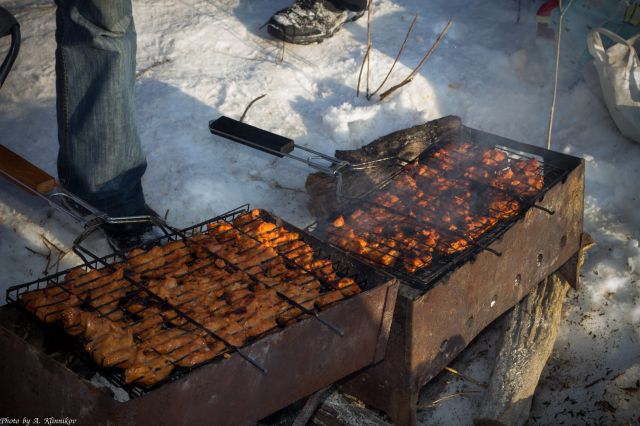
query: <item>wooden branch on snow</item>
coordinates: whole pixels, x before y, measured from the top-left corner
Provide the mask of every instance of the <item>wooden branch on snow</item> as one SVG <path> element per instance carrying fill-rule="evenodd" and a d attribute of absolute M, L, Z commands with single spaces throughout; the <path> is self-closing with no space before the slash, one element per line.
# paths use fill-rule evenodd
<path fill-rule="evenodd" d="M 401 46 L 387 74 L 380 85 L 369 95 L 367 97 L 368 101 L 379 92 L 385 84 L 393 71 L 396 65 L 406 46 L 409 37 L 414 27 L 417 20 L 418 15 L 416 13 L 407 31 Z"/>
<path fill-rule="evenodd" d="M 438 36 L 435 41 L 431 47 L 427 52 L 419 63 L 405 79 L 396 85 L 384 92 L 380 96 L 380 100 L 383 100 L 394 92 L 398 89 L 410 83 L 414 78 L 429 58 L 435 49 L 441 41 L 449 29 L 452 23 L 452 19 L 451 18 Z"/>
<path fill-rule="evenodd" d="M 367 97 L 369 94 L 369 80 L 370 66 L 371 44 L 371 24 L 372 4 L 372 0 L 369 0 L 367 6 L 367 48 L 360 67 L 358 76 L 357 85 L 356 96 L 359 96 L 360 90 L 361 80 L 365 64 L 367 64 L 367 85 L 366 83 Z"/>
<path fill-rule="evenodd" d="M 243 122 L 249 110 L 254 104 L 255 103 L 260 100 L 266 96 L 266 94 L 263 94 L 253 99 L 247 106 L 244 111 L 239 120 L 241 122 Z"/>

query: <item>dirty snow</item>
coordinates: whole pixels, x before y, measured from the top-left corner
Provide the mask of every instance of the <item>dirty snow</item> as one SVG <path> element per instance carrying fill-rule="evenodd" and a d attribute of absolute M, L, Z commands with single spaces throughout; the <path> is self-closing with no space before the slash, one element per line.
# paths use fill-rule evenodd
<path fill-rule="evenodd" d="M 143 181 L 149 203 L 173 224 L 183 227 L 246 203 L 263 207 L 301 226 L 313 221 L 305 206 L 304 180 L 309 170 L 290 160 L 280 160 L 210 135 L 206 123 L 222 114 L 238 118 L 251 100 L 262 94 L 268 95 L 252 107 L 247 118 L 248 123 L 294 138 L 296 142 L 326 152 L 357 147 L 391 131 L 450 114 L 460 115 L 467 125 L 534 145 L 544 145 L 550 103 L 552 43 L 535 39 L 534 13 L 541 1 L 523 2 L 521 22 L 516 25 L 517 1 L 507 0 L 490 2 L 399 0 L 375 0 L 372 24 L 373 44 L 371 88 L 375 89 L 388 70 L 415 12 L 420 15 L 404 54 L 391 79 L 395 83 L 411 71 L 451 16 L 455 21 L 445 39 L 414 81 L 383 102 L 355 96 L 357 72 L 366 47 L 366 18 L 349 24 L 332 39 L 313 46 L 286 46 L 282 62 L 282 45 L 269 38 L 262 26 L 273 12 L 288 5 L 288 0 L 186 0 L 182 1 L 134 0 L 138 42 L 138 77 L 136 92 L 141 139 L 150 165 Z M 581 290 L 569 294 L 558 340 L 533 403 L 530 424 L 621 424 L 639 422 L 640 310 L 640 191 L 640 146 L 619 135 L 598 94 L 579 79 L 573 87 L 560 86 L 553 148 L 586 159 L 586 229 L 598 242 L 585 263 Z M 56 139 L 54 70 L 54 4 L 47 0 L 2 0 L 2 4 L 16 15 L 22 26 L 23 42 L 20 56 L 0 95 L 0 142 L 55 175 Z M 43 236 L 66 251 L 81 228 L 40 201 L 4 182 L 0 186 L 0 264 L 2 289 L 40 277 L 47 265 Z M 466 393 L 419 412 L 421 425 L 468 424 L 483 392 L 473 385 L 445 375 L 423 397 L 423 404 L 464 389 Z M 455 362 L 456 368 L 483 381 L 491 370 L 487 360 L 496 343 L 490 332 L 482 337 Z M 60 262 L 60 270 L 80 261 L 71 253 Z M 106 251 L 106 244 L 97 237 L 90 242 L 94 250 Z M 0 51 L 6 51 L 7 39 L 2 39 Z"/>

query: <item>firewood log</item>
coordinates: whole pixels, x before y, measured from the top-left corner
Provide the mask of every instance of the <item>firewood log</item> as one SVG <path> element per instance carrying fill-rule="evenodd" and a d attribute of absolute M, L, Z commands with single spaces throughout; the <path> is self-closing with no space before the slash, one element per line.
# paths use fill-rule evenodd
<path fill-rule="evenodd" d="M 427 148 L 445 134 L 449 137 L 461 128 L 462 123 L 459 117 L 453 116 L 447 116 L 427 123 L 391 133 L 381 137 L 358 149 L 345 151 L 339 150 L 335 152 L 335 157 L 355 165 L 392 157 L 407 162 L 413 161 Z M 339 206 L 336 194 L 337 182 L 335 178 L 324 173 L 319 172 L 308 175 L 305 186 L 310 198 L 308 209 L 315 217 L 325 217 L 337 210 Z M 360 170 L 346 170 L 343 174 L 343 185 L 342 192 L 347 197 L 358 197 L 382 181 L 400 168 L 403 163 L 395 161 L 377 163 L 377 167 Z"/>
<path fill-rule="evenodd" d="M 490 425 L 520 426 L 527 422 L 533 396 L 543 369 L 551 353 L 557 336 L 561 318 L 562 305 L 570 285 L 560 274 L 553 274 L 539 285 L 503 319 L 503 325 L 506 326 L 499 349 L 497 360 L 484 398 L 474 419 L 474 423 L 479 426 Z"/>
<path fill-rule="evenodd" d="M 311 420 L 309 424 L 316 426 L 333 426 L 356 425 L 381 426 L 392 426 L 373 411 L 361 406 L 352 403 L 339 392 L 334 392 L 322 403 Z"/>

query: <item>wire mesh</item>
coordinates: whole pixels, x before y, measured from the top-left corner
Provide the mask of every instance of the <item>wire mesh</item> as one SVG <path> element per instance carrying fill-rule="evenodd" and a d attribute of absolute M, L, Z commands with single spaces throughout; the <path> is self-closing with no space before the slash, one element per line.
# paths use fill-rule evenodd
<path fill-rule="evenodd" d="M 420 290 L 426 290 L 434 282 L 485 249 L 500 257 L 500 254 L 489 246 L 525 214 L 531 208 L 540 209 L 551 215 L 555 212 L 539 204 L 545 193 L 568 175 L 572 168 L 560 161 L 554 161 L 559 154 L 537 148 L 515 143 L 511 146 L 501 138 L 479 138 L 467 128 L 463 128 L 460 132 L 434 143 L 419 156 L 417 160 L 399 169 L 377 187 L 361 196 L 348 199 L 338 212 L 310 228 L 316 235 L 401 279 L 405 283 Z"/>
<path fill-rule="evenodd" d="M 244 206 L 222 216 L 171 234 L 128 253 L 117 253 L 100 258 L 83 249 L 93 259 L 82 266 L 8 289 L 7 302 L 20 302 L 43 322 L 59 325 L 72 337 L 85 358 L 88 354 L 98 363 L 102 374 L 115 385 L 124 388 L 132 398 L 182 376 L 193 369 L 212 362 L 218 362 L 234 353 L 242 354 L 243 348 L 263 336 L 302 319 L 313 317 L 337 332 L 341 330 L 316 315 L 334 302 L 352 296 L 382 282 L 373 270 L 348 258 L 309 235 L 263 212 Z M 221 313 L 237 319 L 250 310 L 263 309 L 269 302 L 275 308 L 254 324 L 245 322 L 234 330 L 216 328 L 225 320 Z M 104 347 L 90 338 L 87 330 L 110 326 L 110 343 L 123 350 L 98 353 Z M 139 349 L 133 357 L 144 357 L 145 364 L 153 365 L 152 371 L 137 371 L 143 379 L 135 379 L 128 342 Z M 233 242 L 243 246 L 242 250 L 222 250 Z M 204 284 L 225 281 L 225 289 Z M 243 330 L 255 330 L 250 336 Z M 119 326 L 105 325 L 106 320 Z"/>

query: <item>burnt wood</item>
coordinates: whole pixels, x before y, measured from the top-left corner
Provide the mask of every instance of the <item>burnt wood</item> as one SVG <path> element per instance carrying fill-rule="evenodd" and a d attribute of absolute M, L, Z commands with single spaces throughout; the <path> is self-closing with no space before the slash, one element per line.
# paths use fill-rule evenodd
<path fill-rule="evenodd" d="M 403 162 L 410 162 L 416 159 L 426 149 L 440 140 L 460 130 L 461 126 L 461 118 L 454 116 L 449 116 L 423 124 L 391 133 L 376 140 L 357 150 L 339 150 L 335 151 L 335 157 L 355 165 L 392 157 L 397 158 L 401 162 L 384 162 L 378 167 L 361 170 L 351 170 L 347 168 L 343 173 L 343 194 L 348 198 L 358 197 L 395 173 L 402 166 Z M 326 217 L 341 207 L 336 195 L 337 187 L 336 179 L 321 172 L 309 174 L 305 186 L 310 198 L 308 205 L 309 210 L 315 217 Z"/>

